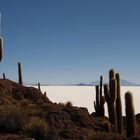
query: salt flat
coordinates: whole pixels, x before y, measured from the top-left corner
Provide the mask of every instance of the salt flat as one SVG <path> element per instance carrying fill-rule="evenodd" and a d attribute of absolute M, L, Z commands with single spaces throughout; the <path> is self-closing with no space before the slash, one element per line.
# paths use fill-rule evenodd
<path fill-rule="evenodd" d="M 67 101 L 71 101 L 74 107 L 75 106 L 82 107 L 86 107 L 88 109 L 89 113 L 92 113 L 94 111 L 94 107 L 93 102 L 95 99 L 95 87 L 93 86 L 41 86 L 41 90 L 44 92 L 45 90 L 47 93 L 48 98 L 53 102 L 60 103 L 66 103 Z M 122 103 L 123 115 L 125 115 L 125 103 L 124 96 L 125 92 L 130 91 L 133 93 L 133 97 L 135 110 L 135 114 L 139 113 L 140 111 L 140 86 L 124 86 L 122 87 L 121 88 L 121 93 Z M 107 116 L 108 114 L 107 107 L 105 103 L 105 112 Z"/>

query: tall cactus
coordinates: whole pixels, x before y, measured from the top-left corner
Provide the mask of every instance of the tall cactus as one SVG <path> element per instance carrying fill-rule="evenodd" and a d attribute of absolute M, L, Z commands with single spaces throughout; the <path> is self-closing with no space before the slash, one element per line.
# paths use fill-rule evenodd
<path fill-rule="evenodd" d="M 132 93 L 128 91 L 128 92 L 125 93 L 125 102 L 126 108 L 125 106 L 126 114 L 126 133 L 127 137 L 130 137 L 136 134 L 136 123 L 134 109 L 133 100 Z"/>
<path fill-rule="evenodd" d="M 108 85 L 106 84 L 104 85 L 104 89 L 105 99 L 108 105 L 108 109 L 110 122 L 114 125 L 114 128 L 116 132 L 117 130 L 117 121 L 116 110 L 116 106 L 115 101 L 116 103 L 117 89 L 117 83 L 115 78 L 111 78 L 113 79 L 110 79 L 110 89 L 108 89 Z"/>
<path fill-rule="evenodd" d="M 100 101 L 102 97 L 102 92 L 103 80 L 103 76 L 100 76 Z"/>
<path fill-rule="evenodd" d="M 99 85 L 95 86 L 96 92 L 96 103 L 94 100 L 94 105 L 97 117 L 98 116 L 104 116 L 105 112 L 104 114 L 105 110 L 104 112 L 104 106 L 105 100 L 103 95 L 102 97 L 102 88 L 103 78 L 104 77 L 100 76 L 100 87 Z"/>
<path fill-rule="evenodd" d="M 120 77 L 119 73 L 116 73 L 115 77 L 117 82 L 117 95 L 116 104 L 116 108 L 117 122 L 117 129 L 118 133 L 120 133 L 121 134 L 123 130 L 123 124 L 122 109 L 121 97 L 120 93 L 121 95 L 120 84 Z"/>
<path fill-rule="evenodd" d="M 3 55 L 3 39 L 4 38 L 0 37 L 0 63 L 2 61 Z"/>
<path fill-rule="evenodd" d="M 94 106 L 96 113 L 97 116 L 99 116 L 100 112 L 99 114 L 100 110 L 100 106 L 99 99 L 99 86 L 97 86 L 99 85 L 95 86 L 96 96 L 96 103 L 94 100 Z"/>
<path fill-rule="evenodd" d="M 104 116 L 105 113 L 104 108 L 105 99 L 103 95 L 102 94 L 103 80 L 103 76 L 100 76 L 100 115 L 103 116 Z"/>
<path fill-rule="evenodd" d="M 22 67 L 20 62 L 18 62 L 18 72 L 19 84 L 23 85 L 22 72 Z"/>

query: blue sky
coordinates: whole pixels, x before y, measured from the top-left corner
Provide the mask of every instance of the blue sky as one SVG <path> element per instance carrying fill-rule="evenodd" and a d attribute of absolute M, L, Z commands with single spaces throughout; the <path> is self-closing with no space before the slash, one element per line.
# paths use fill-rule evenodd
<path fill-rule="evenodd" d="M 120 73 L 122 78 L 136 83 L 140 83 L 140 5 L 140 0 L 19 0 L 0 0 L 0 10 L 2 14 L 2 35 L 4 38 L 4 52 L 5 52 L 3 61 L 1 65 L 1 73 L 5 72 L 8 78 L 17 81 L 17 62 L 21 62 L 23 66 L 23 77 L 25 82 L 29 82 L 52 83 L 56 84 L 64 83 L 87 82 L 98 80 L 100 75 L 104 75 L 106 80 L 109 68 L 113 68 Z"/>

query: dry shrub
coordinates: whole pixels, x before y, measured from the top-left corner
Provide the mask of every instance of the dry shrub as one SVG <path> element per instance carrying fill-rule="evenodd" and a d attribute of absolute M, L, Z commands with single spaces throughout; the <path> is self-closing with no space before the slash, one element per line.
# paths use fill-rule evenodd
<path fill-rule="evenodd" d="M 68 101 L 66 104 L 67 107 L 71 107 L 72 106 L 72 102 Z"/>
<path fill-rule="evenodd" d="M 0 131 L 12 132 L 16 131 L 17 132 L 22 130 L 23 125 L 25 125 L 28 121 L 28 117 L 22 109 L 16 106 L 12 105 L 2 105 L 4 106 L 0 106 Z"/>
<path fill-rule="evenodd" d="M 4 103 L 5 105 L 11 105 L 9 104 L 16 105 L 19 103 L 19 102 L 10 95 L 9 94 L 8 96 L 4 97 L 4 100 L 8 102 L 6 103 L 8 104 Z"/>
<path fill-rule="evenodd" d="M 37 117 L 42 116 L 42 110 L 39 108 L 40 107 L 35 104 L 27 104 L 29 105 L 25 108 L 24 108 L 26 112 L 29 116 L 39 116 Z"/>
<path fill-rule="evenodd" d="M 0 97 L 0 104 L 3 105 L 10 105 L 11 103 L 9 99 L 8 98 Z"/>
<path fill-rule="evenodd" d="M 72 102 L 69 101 L 65 103 L 60 102 L 59 104 L 58 104 L 61 110 L 63 110 L 68 107 L 72 107 Z"/>
<path fill-rule="evenodd" d="M 24 99 L 19 102 L 21 107 L 27 107 L 30 103 L 30 101 L 26 99 Z"/>
<path fill-rule="evenodd" d="M 25 125 L 24 130 L 25 134 L 36 139 L 37 140 L 45 140 L 47 137 L 48 132 L 49 128 L 48 123 L 44 120 L 40 118 L 33 118 L 35 119 L 31 119 L 29 123 Z"/>
<path fill-rule="evenodd" d="M 111 132 L 111 123 L 109 121 L 105 120 L 104 122 L 103 120 L 104 129 L 105 127 L 106 132 Z"/>
<path fill-rule="evenodd" d="M 61 111 L 62 110 L 65 108 L 65 104 L 61 102 L 58 104 L 58 105 Z"/>

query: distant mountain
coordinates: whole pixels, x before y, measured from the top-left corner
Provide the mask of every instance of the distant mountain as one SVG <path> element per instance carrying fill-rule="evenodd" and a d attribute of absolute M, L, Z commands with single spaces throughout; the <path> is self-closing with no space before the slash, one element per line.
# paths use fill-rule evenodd
<path fill-rule="evenodd" d="M 121 81 L 121 85 L 124 86 L 138 86 L 138 84 L 132 82 L 122 79 Z"/>
<path fill-rule="evenodd" d="M 99 85 L 100 81 L 95 81 L 93 82 L 86 82 L 74 84 L 71 85 L 80 86 L 94 86 Z M 121 80 L 121 86 L 137 86 L 139 85 L 132 82 L 122 79 Z M 103 84 L 104 84 L 109 82 L 103 82 Z"/>
<path fill-rule="evenodd" d="M 95 86 L 100 84 L 100 81 L 95 81 L 93 82 L 83 82 L 79 83 L 65 84 L 41 84 L 41 86 Z M 140 86 L 140 84 L 138 84 L 122 79 L 121 80 L 121 86 Z M 29 83 L 25 82 L 24 84 L 30 86 L 38 86 L 38 84 L 34 83 Z M 107 83 L 109 82 L 104 81 L 103 84 Z"/>

